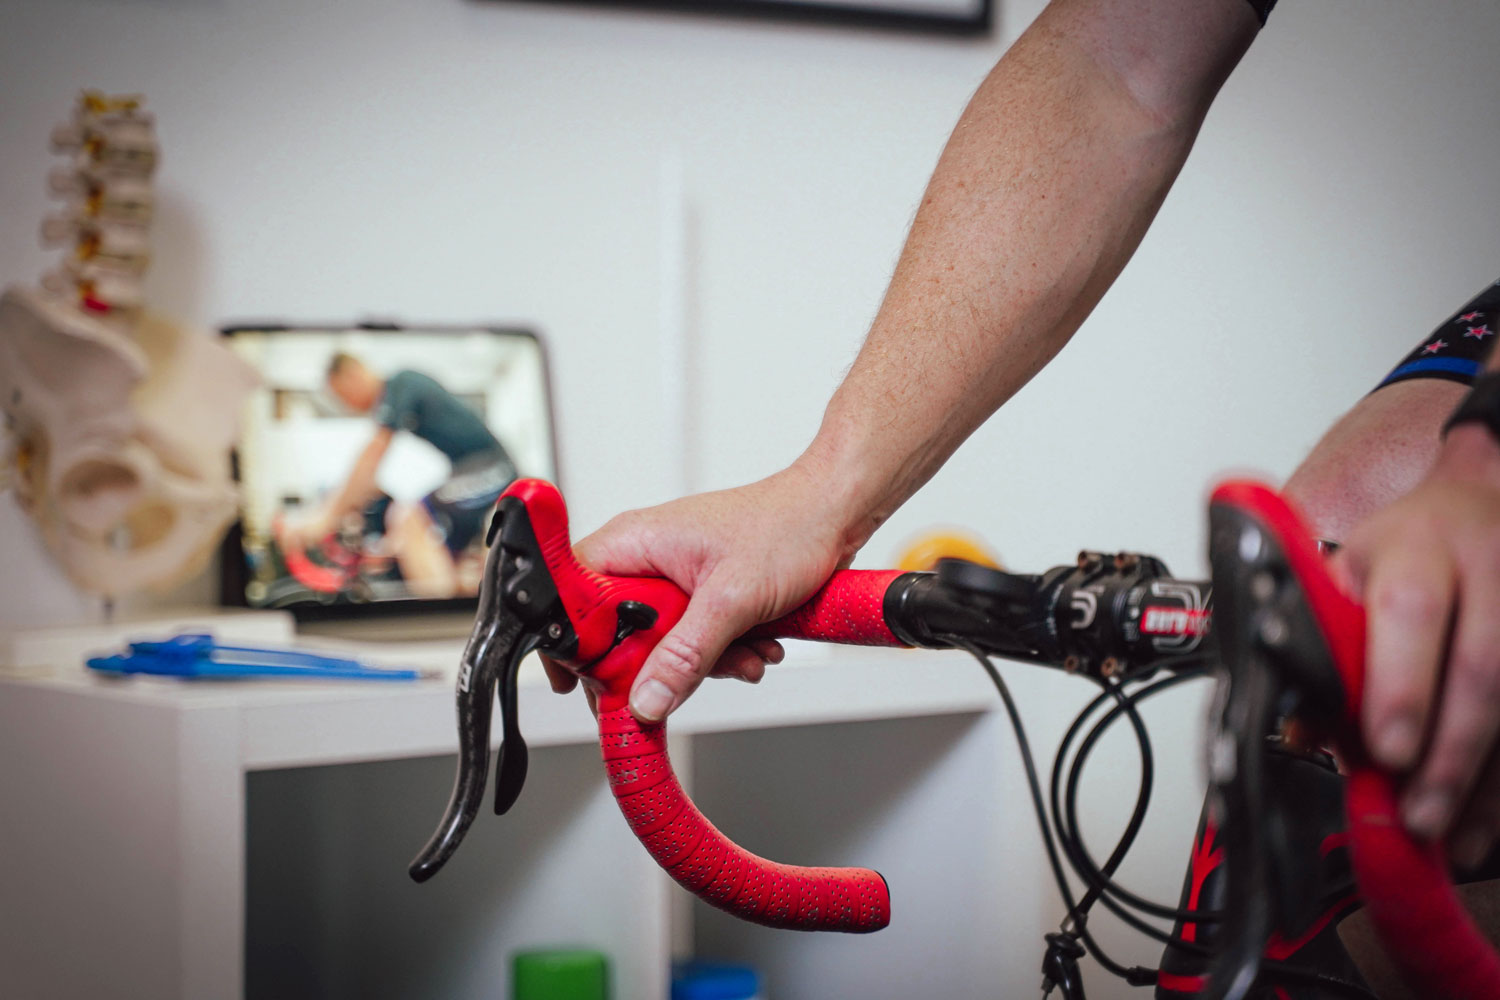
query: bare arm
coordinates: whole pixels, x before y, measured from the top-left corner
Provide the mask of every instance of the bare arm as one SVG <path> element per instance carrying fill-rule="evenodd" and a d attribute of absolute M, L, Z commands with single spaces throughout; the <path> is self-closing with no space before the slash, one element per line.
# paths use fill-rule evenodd
<path fill-rule="evenodd" d="M 681 703 L 711 668 L 755 680 L 778 651 L 774 644 L 727 647 L 735 636 L 801 601 L 939 467 L 965 438 L 1062 348 L 1132 254 L 1177 174 L 1215 93 L 1256 34 L 1257 22 L 1245 0 L 1054 0 L 984 80 L 956 127 L 926 192 L 884 301 L 852 370 L 831 401 L 813 444 L 790 468 L 760 483 L 621 516 L 581 544 L 582 556 L 596 568 L 615 573 L 665 575 L 694 595 L 681 622 L 659 645 L 636 682 L 631 706 L 642 719 L 658 719 Z"/>
<path fill-rule="evenodd" d="M 379 466 L 388 449 L 394 433 L 392 429 L 384 426 L 378 428 L 357 459 L 354 466 L 341 489 L 327 505 L 322 516 L 330 525 L 335 524 L 345 514 L 362 509 L 376 493 L 376 477 Z"/>
<path fill-rule="evenodd" d="M 1054 0 L 983 82 L 950 138 L 926 192 L 882 307 L 854 366 L 828 406 L 821 430 L 804 460 L 824 468 L 829 479 L 852 487 L 843 508 L 855 521 L 844 526 L 853 549 L 935 472 L 961 442 L 1062 349 L 1134 252 L 1186 158 L 1210 102 L 1255 35 L 1257 22 L 1244 0 L 1139 3 L 1117 0 Z"/>

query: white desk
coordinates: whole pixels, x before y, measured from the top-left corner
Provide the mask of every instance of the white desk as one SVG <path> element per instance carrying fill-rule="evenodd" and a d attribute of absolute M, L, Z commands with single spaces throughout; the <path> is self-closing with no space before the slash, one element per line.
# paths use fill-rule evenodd
<path fill-rule="evenodd" d="M 445 668 L 447 679 L 413 684 L 109 681 L 76 672 L 48 678 L 0 680 L 0 996 L 35 1000 L 113 997 L 196 1000 L 240 997 L 246 982 L 248 776 L 325 765 L 412 759 L 452 754 L 456 743 L 451 675 L 462 643 L 454 641 L 354 647 L 372 659 Z M 601 771 L 563 812 L 531 833 L 569 855 L 519 860 L 512 881 L 540 880 L 504 904 L 529 910 L 525 926 L 540 940 L 572 934 L 612 954 L 617 1000 L 665 998 L 675 889 L 634 842 L 606 796 Z M 728 682 L 708 682 L 672 721 L 678 735 L 987 712 L 995 698 L 982 673 L 957 656 L 906 651 L 793 646 L 788 659 L 759 690 Z M 580 782 L 577 750 L 560 751 L 554 768 L 546 749 L 590 746 L 596 734 L 581 696 L 554 697 L 534 661 L 522 669 L 521 724 L 537 766 L 560 782 Z M 987 728 L 978 745 L 954 755 L 968 737 L 943 738 L 923 772 L 948 772 L 936 794 L 947 798 L 973 774 L 977 753 L 993 758 L 999 751 Z M 550 790 L 529 784 L 515 810 L 502 820 L 483 812 L 454 862 L 488 863 L 473 842 L 480 829 L 521 822 L 528 809 L 546 814 Z M 399 804 L 415 830 L 435 827 L 449 788 L 445 783 Z M 838 843 L 810 856 L 778 858 L 806 863 L 861 863 L 867 860 Z M 981 807 L 962 800 L 951 807 L 979 826 L 983 842 L 995 835 Z M 321 848 L 333 858 L 368 831 L 343 833 Z M 992 889 L 996 859 L 986 855 L 976 893 Z M 997 959 L 981 955 L 974 976 L 992 977 Z M 504 966 L 491 964 L 470 980 L 493 982 Z M 453 874 L 446 892 L 463 893 L 465 875 Z M 918 825 L 912 835 L 931 839 L 935 827 Z M 474 995 L 504 996 L 498 983 Z M 431 997 L 463 992 L 450 983 Z M 443 883 L 446 871 L 416 893 Z M 561 905 L 584 895 L 588 905 Z M 899 908 L 904 887 L 893 881 Z M 721 802 L 738 793 L 720 788 Z"/>

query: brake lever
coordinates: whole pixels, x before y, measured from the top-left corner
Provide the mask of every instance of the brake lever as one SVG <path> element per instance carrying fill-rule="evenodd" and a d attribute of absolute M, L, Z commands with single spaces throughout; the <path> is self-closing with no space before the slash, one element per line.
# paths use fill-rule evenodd
<path fill-rule="evenodd" d="M 529 753 L 519 727 L 518 710 L 518 684 L 519 662 L 537 646 L 536 637 L 527 635 L 517 646 L 512 666 L 502 672 L 499 681 L 499 701 L 502 725 L 502 739 L 497 755 L 494 807 L 495 815 L 503 815 L 514 805 L 524 785 L 529 763 Z"/>
<path fill-rule="evenodd" d="M 456 694 L 459 746 L 458 767 L 450 800 L 437 830 L 409 866 L 409 875 L 419 883 L 431 878 L 453 855 L 480 809 L 488 773 L 489 742 L 494 704 L 499 700 L 502 738 L 496 763 L 494 809 L 497 816 L 508 811 L 520 796 L 528 769 L 529 752 L 520 729 L 518 714 L 519 663 L 535 649 L 566 656 L 577 642 L 523 506 L 503 498 L 491 521 L 486 540 L 490 547 L 482 580 L 475 624 L 461 659 Z"/>
<path fill-rule="evenodd" d="M 1214 712 L 1215 731 L 1209 744 L 1208 767 L 1211 794 L 1220 816 L 1217 824 L 1228 871 L 1223 922 L 1218 931 L 1221 950 L 1206 992 L 1219 1000 L 1243 1000 L 1258 975 L 1264 944 L 1273 925 L 1268 849 L 1262 818 L 1265 814 L 1262 763 L 1265 737 L 1273 718 L 1276 698 L 1271 672 L 1255 654 L 1254 633 L 1258 624 L 1246 606 L 1248 575 L 1234 572 L 1241 564 L 1226 568 L 1225 560 L 1239 553 L 1219 537 L 1234 528 L 1216 523 L 1211 530 L 1211 551 L 1217 555 L 1227 550 L 1232 554 L 1214 562 L 1215 582 L 1214 634 L 1225 671 Z"/>
<path fill-rule="evenodd" d="M 1318 618 L 1307 588 L 1326 581 L 1326 573 L 1315 581 L 1308 572 L 1324 572 L 1321 555 L 1299 573 L 1292 557 L 1312 542 L 1298 522 L 1278 527 L 1268 515 L 1273 508 L 1291 514 L 1284 501 L 1260 487 L 1250 493 L 1263 507 L 1217 501 L 1211 506 L 1209 549 L 1215 597 L 1214 632 L 1225 671 L 1209 754 L 1211 792 L 1223 815 L 1219 825 L 1228 871 L 1221 940 L 1225 951 L 1206 992 L 1209 997 L 1242 1000 L 1254 983 L 1271 929 L 1298 934 L 1297 920 L 1307 918 L 1310 882 L 1288 854 L 1286 789 L 1268 788 L 1264 762 L 1277 721 L 1294 716 L 1319 730 L 1317 742 L 1334 741 L 1345 747 L 1358 746 L 1358 728 L 1351 726 L 1347 704 L 1357 704 L 1358 690 L 1346 686 L 1353 678 L 1340 671 L 1334 648 L 1364 638 L 1346 627 L 1335 637 Z"/>
<path fill-rule="evenodd" d="M 524 654 L 536 648 L 573 670 L 596 696 L 601 750 L 611 789 L 631 829 L 656 861 L 680 884 L 707 902 L 749 920 L 777 928 L 870 932 L 889 922 L 889 893 L 877 872 L 855 868 L 815 868 L 776 864 L 742 849 L 709 824 L 682 790 L 667 756 L 665 724 L 642 725 L 628 710 L 629 690 L 646 657 L 686 609 L 687 595 L 666 579 L 609 577 L 583 568 L 571 552 L 565 506 L 555 487 L 537 480 L 516 480 L 502 496 L 489 536 L 491 544 L 474 631 L 466 648 L 457 688 L 461 740 L 458 771 L 448 808 L 436 832 L 409 867 L 414 880 L 427 880 L 451 857 L 474 818 L 483 795 L 491 699 L 498 685 L 504 734 L 496 784 L 496 810 L 502 812 L 514 802 L 524 776 L 526 753 L 516 720 L 516 670 Z M 846 571 L 796 613 L 760 628 L 781 637 L 817 637 L 878 645 L 902 644 L 884 622 L 882 601 L 899 571 Z"/>

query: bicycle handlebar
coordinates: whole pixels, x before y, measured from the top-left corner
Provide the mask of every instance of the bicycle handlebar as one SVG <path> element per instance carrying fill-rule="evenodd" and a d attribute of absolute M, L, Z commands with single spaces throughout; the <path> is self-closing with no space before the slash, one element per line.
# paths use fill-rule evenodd
<path fill-rule="evenodd" d="M 474 631 L 464 652 L 458 683 L 460 765 L 445 818 L 409 869 L 418 882 L 430 877 L 450 858 L 478 810 L 486 781 L 491 706 L 498 686 L 504 732 L 496 774 L 495 812 L 505 813 L 519 793 L 528 758 L 516 721 L 516 672 L 521 659 L 534 648 L 573 670 L 596 696 L 601 750 L 613 794 L 633 832 L 668 875 L 706 902 L 747 920 L 776 928 L 864 933 L 884 928 L 890 919 L 888 886 L 878 873 L 861 868 L 811 868 L 773 863 L 738 846 L 701 815 L 671 770 L 664 724 L 641 725 L 627 707 L 631 685 L 650 653 L 681 617 L 689 597 L 666 579 L 609 577 L 583 568 L 572 554 L 564 501 L 554 486 L 537 480 L 517 480 L 502 495 L 488 537 L 490 548 Z M 1457 901 L 1443 865 L 1442 846 L 1415 843 L 1400 822 L 1393 779 L 1372 766 L 1358 738 L 1358 711 L 1363 688 L 1364 614 L 1333 583 L 1305 529 L 1285 501 L 1264 486 L 1234 482 L 1215 492 L 1210 514 L 1221 649 L 1231 680 L 1221 724 L 1242 758 L 1252 760 L 1265 733 L 1244 719 L 1264 721 L 1274 693 L 1301 689 L 1327 720 L 1350 770 L 1347 798 L 1355 872 L 1378 930 L 1404 974 L 1434 998 L 1500 996 L 1500 961 Z M 991 653 L 1105 675 L 1128 668 L 1165 664 L 1198 648 L 1208 629 L 1208 586 L 1174 579 L 1150 556 L 1082 554 L 1077 564 L 1025 577 L 967 564 L 944 564 L 937 574 L 840 570 L 800 608 L 748 634 L 862 645 L 950 647 L 963 640 Z M 1234 998 L 1247 991 L 1259 956 L 1258 945 L 1224 963 L 1209 993 Z M 1253 883 L 1239 887 L 1245 914 L 1229 916 L 1245 940 L 1264 940 L 1264 906 Z M 1216 789 L 1242 816 L 1258 799 L 1242 768 L 1213 776 Z M 1278 630 L 1265 624 L 1274 613 L 1298 628 Z M 1253 847 L 1257 817 L 1251 808 L 1244 835 Z M 1246 683 L 1248 676 L 1276 676 L 1278 684 Z"/>
<path fill-rule="evenodd" d="M 572 553 L 563 499 L 552 485 L 536 480 L 519 480 L 506 490 L 491 528 L 491 552 L 481 595 L 480 621 L 465 651 L 458 692 L 461 744 L 459 774 L 444 822 L 410 868 L 419 882 L 433 875 L 452 853 L 477 812 L 486 776 L 490 700 L 494 684 L 512 678 L 500 694 L 507 727 L 497 774 L 497 813 L 509 807 L 524 777 L 524 746 L 514 725 L 514 673 L 521 657 L 533 647 L 574 669 L 596 695 L 601 750 L 612 791 L 630 827 L 649 853 L 679 884 L 708 903 L 747 920 L 777 928 L 865 933 L 886 927 L 890 914 L 888 886 L 878 873 L 861 868 L 803 867 L 773 863 L 738 846 L 705 819 L 681 787 L 668 758 L 665 723 L 643 725 L 629 712 L 628 697 L 632 683 L 651 651 L 679 619 L 689 599 L 678 587 L 662 579 L 608 577 L 582 567 Z M 893 573 L 843 574 L 798 613 L 761 628 L 761 634 L 890 645 L 899 644 L 880 621 L 880 600 Z M 506 619 L 520 623 L 520 628 L 486 623 Z"/>
<path fill-rule="evenodd" d="M 887 620 L 885 601 L 894 581 L 906 574 L 898 570 L 845 570 L 837 572 L 801 606 L 780 618 L 753 628 L 747 635 L 751 637 L 797 639 L 850 645 L 900 647 L 912 644 L 896 636 Z"/>

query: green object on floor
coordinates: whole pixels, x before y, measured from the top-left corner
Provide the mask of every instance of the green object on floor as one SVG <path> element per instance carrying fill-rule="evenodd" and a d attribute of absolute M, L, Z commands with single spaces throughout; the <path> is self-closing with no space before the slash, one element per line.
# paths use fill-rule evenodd
<path fill-rule="evenodd" d="M 539 950 L 513 955 L 511 1000 L 609 1000 L 608 963 L 604 953 L 586 950 Z"/>

